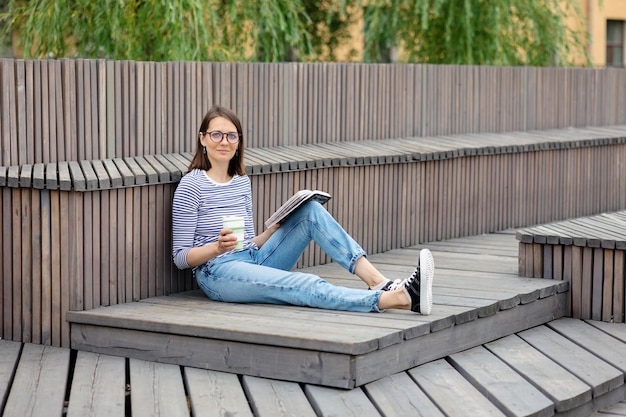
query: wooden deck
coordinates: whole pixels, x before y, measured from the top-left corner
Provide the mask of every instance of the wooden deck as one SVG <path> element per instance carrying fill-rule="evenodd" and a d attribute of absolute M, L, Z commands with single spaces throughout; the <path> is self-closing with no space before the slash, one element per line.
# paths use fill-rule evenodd
<path fill-rule="evenodd" d="M 438 266 L 434 290 L 434 315 L 427 317 L 392 310 L 381 314 L 354 314 L 281 306 L 216 304 L 194 292 L 72 314 L 73 350 L 0 340 L 0 408 L 2 416 L 227 416 L 482 416 L 588 416 L 599 410 L 617 412 L 624 409 L 626 360 L 626 325 L 559 318 L 566 281 L 517 277 L 517 244 L 512 231 L 430 243 Z M 392 277 L 405 274 L 416 257 L 418 247 L 371 256 L 373 262 Z M 338 283 L 355 286 L 356 280 L 331 265 L 311 268 Z M 89 322 L 118 326 L 93 339 L 98 327 Z M 228 369 L 200 369 L 214 363 L 220 363 Z M 341 388 L 321 385 L 328 382 L 340 382 Z M 272 371 L 261 377 L 260 371 Z"/>
<path fill-rule="evenodd" d="M 114 416 L 191 416 L 195 417 L 232 416 L 276 417 L 281 416 L 463 416 L 588 416 L 605 417 L 626 415 L 624 376 L 626 369 L 626 325 L 564 318 L 390 376 L 351 390 L 338 389 L 140 360 L 39 345 L 0 340 L 0 415 L 4 417 L 29 416 L 53 417 Z"/>
<path fill-rule="evenodd" d="M 512 232 L 448 241 L 431 245 L 438 266 L 435 285 L 433 314 L 427 317 L 401 310 L 389 311 L 382 314 L 340 312 L 288 306 L 248 305 L 212 302 L 198 290 L 86 311 L 67 312 L 71 327 L 71 347 L 75 349 L 204 368 L 221 371 L 342 388 L 352 388 L 445 356 L 552 320 L 563 316 L 568 283 L 564 281 L 518 278 L 517 273 L 517 243 Z M 370 260 L 390 278 L 407 277 L 415 267 L 419 247 L 412 247 L 370 256 Z M 304 269 L 341 285 L 365 288 L 358 279 L 333 263 Z"/>

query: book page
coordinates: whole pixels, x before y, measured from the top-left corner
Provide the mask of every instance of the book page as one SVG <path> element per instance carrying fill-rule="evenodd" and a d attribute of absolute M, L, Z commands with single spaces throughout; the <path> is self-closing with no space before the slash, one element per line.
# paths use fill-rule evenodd
<path fill-rule="evenodd" d="M 317 190 L 301 190 L 296 193 L 290 198 L 269 217 L 265 222 L 265 226 L 268 228 L 278 223 L 281 223 L 301 205 L 311 200 L 317 201 L 324 205 L 331 197 L 330 194 Z"/>

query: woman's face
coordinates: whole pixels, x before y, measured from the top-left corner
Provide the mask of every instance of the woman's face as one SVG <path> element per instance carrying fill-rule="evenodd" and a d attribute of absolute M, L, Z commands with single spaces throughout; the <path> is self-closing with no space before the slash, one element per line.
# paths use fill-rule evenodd
<path fill-rule="evenodd" d="M 235 153 L 238 148 L 239 142 L 231 143 L 227 140 L 226 134 L 231 133 L 237 134 L 237 130 L 234 124 L 226 118 L 218 116 L 210 121 L 206 134 L 201 134 L 200 139 L 203 146 L 205 146 L 209 160 L 212 166 L 226 164 L 234 157 Z M 211 132 L 221 132 L 222 134 L 220 142 L 214 142 L 211 138 Z"/>

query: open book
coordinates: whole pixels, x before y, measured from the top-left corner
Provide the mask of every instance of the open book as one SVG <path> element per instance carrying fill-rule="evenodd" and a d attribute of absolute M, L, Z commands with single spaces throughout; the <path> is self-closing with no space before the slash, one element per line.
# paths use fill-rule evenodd
<path fill-rule="evenodd" d="M 308 190 L 301 190 L 296 193 L 290 198 L 269 217 L 265 222 L 265 226 L 268 228 L 278 223 L 281 223 L 298 208 L 308 201 L 316 201 L 322 204 L 326 203 L 331 197 L 331 195 L 325 192 L 317 190 Z"/>

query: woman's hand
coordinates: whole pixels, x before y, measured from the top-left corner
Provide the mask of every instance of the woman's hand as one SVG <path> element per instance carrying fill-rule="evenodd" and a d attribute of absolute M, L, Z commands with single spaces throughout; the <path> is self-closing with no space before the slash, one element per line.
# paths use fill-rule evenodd
<path fill-rule="evenodd" d="M 234 249 L 237 242 L 237 237 L 233 235 L 231 229 L 222 229 L 218 238 L 218 240 L 202 246 L 191 248 L 187 254 L 187 262 L 190 267 L 196 267 L 224 253 Z"/>
<path fill-rule="evenodd" d="M 237 237 L 233 233 L 232 229 L 222 229 L 216 243 L 217 245 L 217 254 L 221 254 L 229 251 L 234 250 L 237 243 Z"/>

